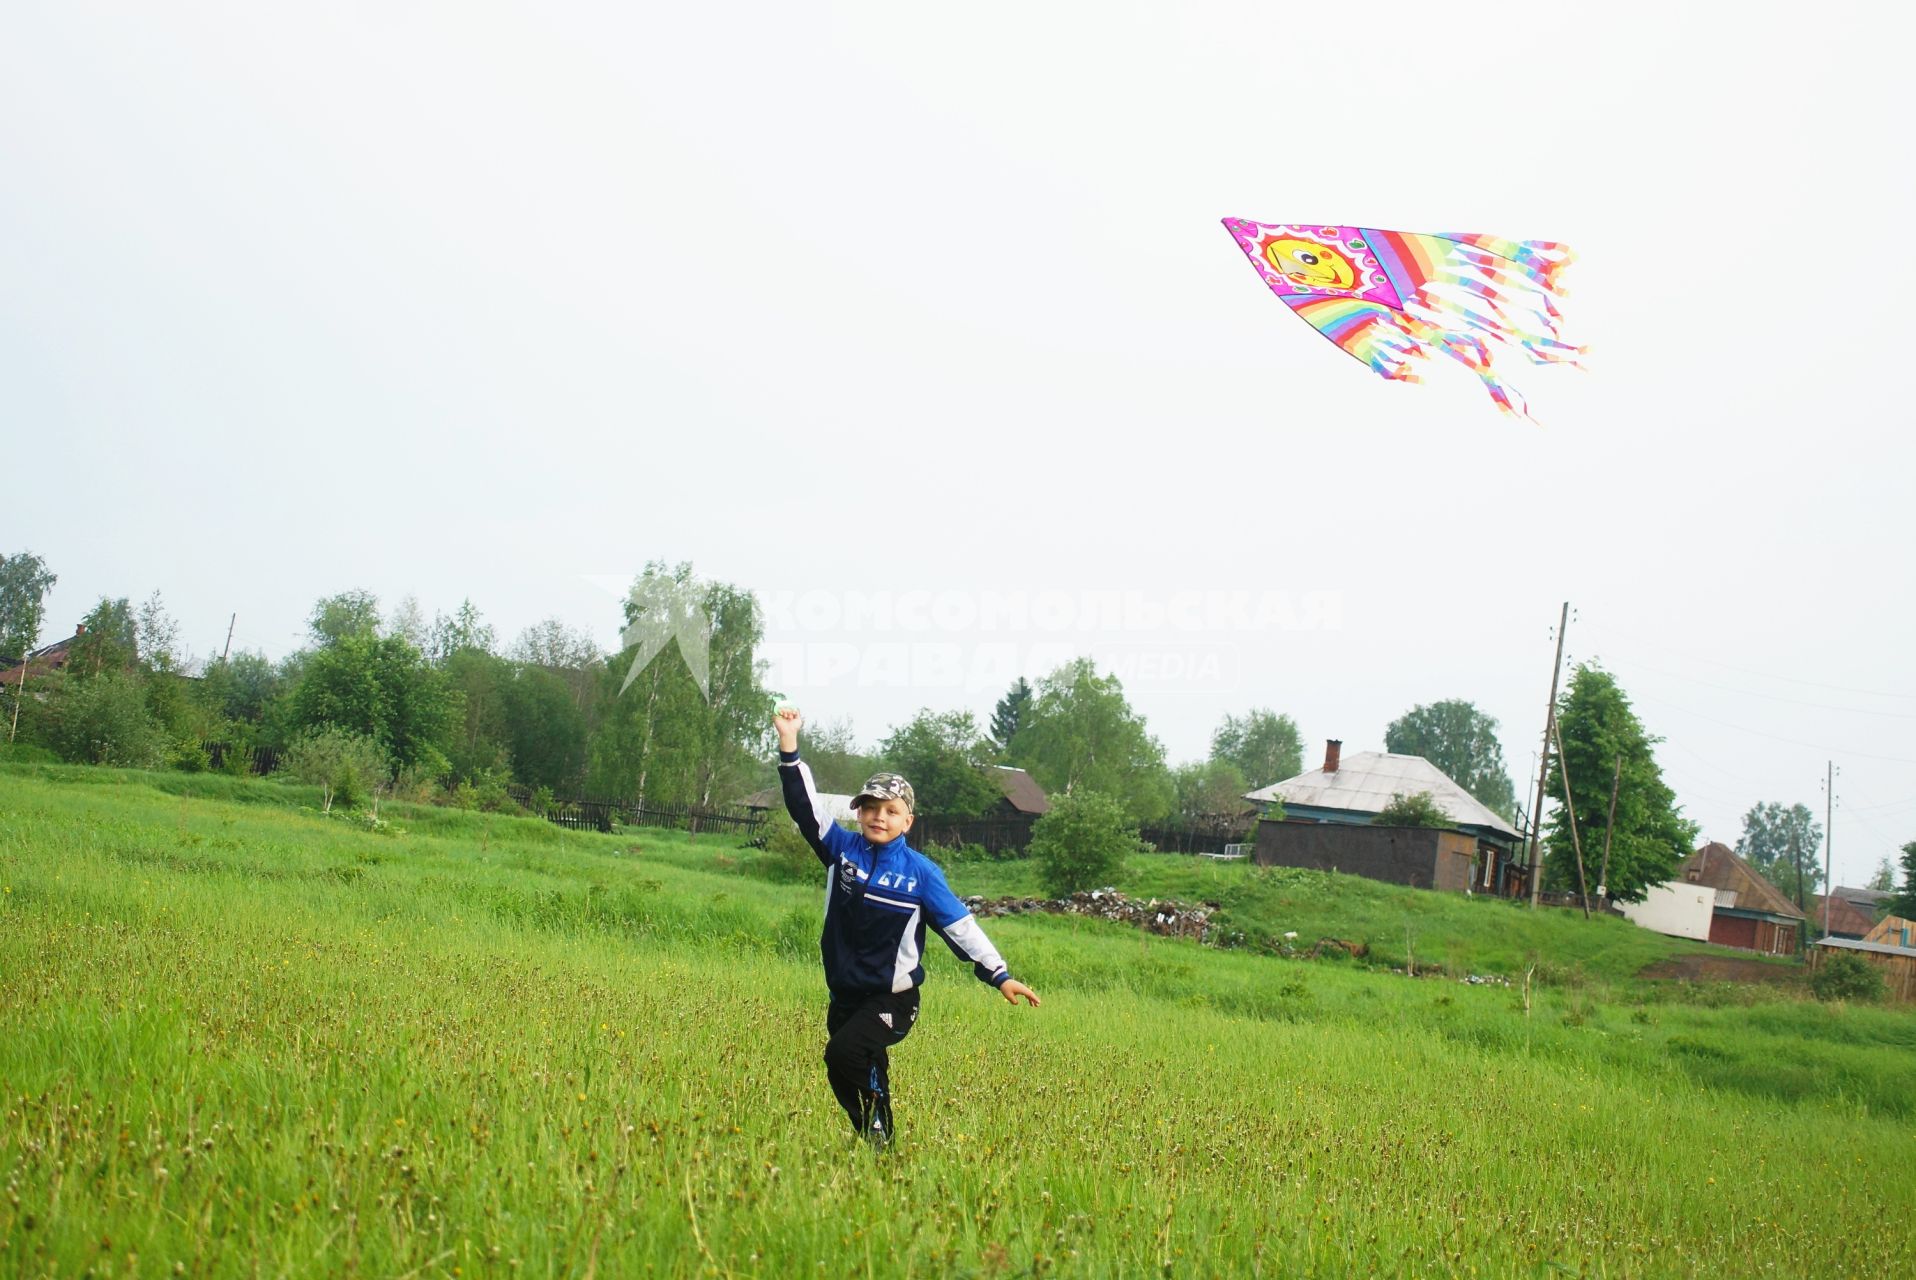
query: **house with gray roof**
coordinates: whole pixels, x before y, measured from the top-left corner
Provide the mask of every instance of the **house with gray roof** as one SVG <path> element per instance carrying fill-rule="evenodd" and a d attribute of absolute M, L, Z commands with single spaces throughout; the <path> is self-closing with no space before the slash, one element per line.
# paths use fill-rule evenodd
<path fill-rule="evenodd" d="M 1342 753 L 1340 740 L 1329 740 L 1321 767 L 1251 792 L 1244 797 L 1268 813 L 1281 804 L 1281 819 L 1259 821 L 1253 855 L 1258 863 L 1344 871 L 1394 883 L 1424 887 L 1508 894 L 1527 892 L 1524 868 L 1516 865 L 1523 838 L 1510 822 L 1494 812 L 1424 757 L 1383 752 Z M 1426 793 L 1453 822 L 1448 828 L 1379 827 L 1374 821 L 1394 800 Z"/>

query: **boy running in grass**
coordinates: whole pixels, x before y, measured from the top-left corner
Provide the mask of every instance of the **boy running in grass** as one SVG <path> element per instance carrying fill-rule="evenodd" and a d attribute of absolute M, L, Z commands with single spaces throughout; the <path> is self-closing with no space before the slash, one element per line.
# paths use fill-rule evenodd
<path fill-rule="evenodd" d="M 773 719 L 779 742 L 779 777 L 788 812 L 830 875 L 820 947 L 830 996 L 824 1061 L 833 1092 L 857 1133 L 881 1149 L 895 1136 L 888 1076 L 888 1050 L 907 1036 L 918 1015 L 925 927 L 928 922 L 961 959 L 972 961 L 977 978 L 995 987 L 1009 1003 L 1041 1004 L 1037 993 L 1014 978 L 963 903 L 951 892 L 939 867 L 904 841 L 914 819 L 914 795 L 908 782 L 894 772 L 874 775 L 854 800 L 862 836 L 838 826 L 817 795 L 808 766 L 798 759 L 800 715 L 783 705 Z"/>

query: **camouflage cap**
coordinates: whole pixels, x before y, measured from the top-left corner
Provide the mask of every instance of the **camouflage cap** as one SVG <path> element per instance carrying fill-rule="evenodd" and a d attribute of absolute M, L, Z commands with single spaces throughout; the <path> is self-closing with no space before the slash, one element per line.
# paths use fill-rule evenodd
<path fill-rule="evenodd" d="M 854 808 L 862 807 L 867 800 L 883 801 L 889 799 L 901 799 L 909 811 L 915 811 L 915 799 L 913 788 L 903 776 L 893 772 L 881 772 L 870 777 L 852 802 Z"/>

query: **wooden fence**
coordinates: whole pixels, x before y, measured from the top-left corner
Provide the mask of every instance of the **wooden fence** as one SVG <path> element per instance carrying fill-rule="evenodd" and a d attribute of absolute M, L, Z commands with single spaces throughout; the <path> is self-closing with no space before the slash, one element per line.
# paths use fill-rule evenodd
<path fill-rule="evenodd" d="M 705 809 L 689 806 L 678 807 L 634 804 L 629 802 L 586 799 L 555 799 L 546 806 L 536 805 L 534 793 L 523 786 L 508 787 L 511 798 L 545 820 L 572 829 L 612 832 L 621 826 L 644 826 L 684 830 L 695 833 L 729 833 L 755 838 L 765 821 L 763 813 L 742 809 Z"/>
<path fill-rule="evenodd" d="M 1155 826 L 1140 828 L 1140 837 L 1160 852 L 1186 854 L 1222 854 L 1227 844 L 1244 842 L 1248 838 L 1243 828 Z"/>
<path fill-rule="evenodd" d="M 921 850 L 933 844 L 951 849 L 970 844 L 980 845 L 990 854 L 997 855 L 1009 852 L 1022 852 L 1028 845 L 1034 820 L 1031 816 L 970 818 L 923 815 L 915 818 L 909 842 Z"/>
<path fill-rule="evenodd" d="M 259 746 L 252 749 L 250 761 L 248 767 L 253 774 L 264 776 L 274 771 L 280 763 L 280 751 L 272 746 Z M 201 742 L 201 748 L 206 753 L 211 768 L 218 771 L 224 768 L 227 753 L 234 749 L 234 745 L 224 742 Z"/>

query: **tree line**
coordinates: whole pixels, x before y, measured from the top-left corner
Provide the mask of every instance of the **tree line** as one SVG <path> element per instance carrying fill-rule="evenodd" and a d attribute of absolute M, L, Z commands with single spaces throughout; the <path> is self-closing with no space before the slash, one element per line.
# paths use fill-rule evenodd
<path fill-rule="evenodd" d="M 4 696 L 9 739 L 69 761 L 208 768 L 204 743 L 223 743 L 226 767 L 265 746 L 295 761 L 355 759 L 355 771 L 392 789 L 484 807 L 507 807 L 508 787 L 669 807 L 719 808 L 773 783 L 761 610 L 749 590 L 696 577 L 690 564 L 646 564 L 621 608 L 628 635 L 664 597 L 695 601 L 708 621 L 705 689 L 670 644 L 634 674 L 633 647 L 611 653 L 581 631 L 549 618 L 504 644 L 471 601 L 429 620 L 411 597 L 384 611 L 372 592 L 349 589 L 314 602 L 303 646 L 280 660 L 245 651 L 194 665 L 162 600 L 101 599 L 87 614 L 61 668 L 9 683 Z M 982 725 L 969 711 L 923 708 L 864 748 L 847 720 L 812 722 L 804 748 L 822 790 L 849 793 L 881 767 L 912 778 L 923 811 L 964 818 L 992 811 L 1005 794 L 994 766 L 1025 768 L 1051 796 L 1107 796 L 1130 823 L 1248 829 L 1247 793 L 1304 772 L 1303 742 L 1293 717 L 1265 707 L 1223 716 L 1204 758 L 1173 765 L 1116 678 L 1080 657 L 1034 681 L 1016 680 Z M 1563 747 L 1545 776 L 1547 885 L 1575 889 L 1575 864 L 1564 794 L 1566 774 L 1593 889 L 1600 849 L 1609 844 L 1608 889 L 1628 900 L 1669 875 L 1697 838 L 1656 764 L 1649 736 L 1612 675 L 1590 662 L 1574 670 L 1556 709 Z M 1524 819 L 1499 744 L 1499 723 L 1465 699 L 1415 705 L 1383 730 L 1386 751 L 1423 756 L 1519 830 Z M 1794 900 L 1820 888 L 1819 827 L 1806 806 L 1763 802 L 1748 814 L 1738 850 Z M 0 556 L 0 659 L 20 659 L 36 647 L 54 575 L 36 555 Z"/>

